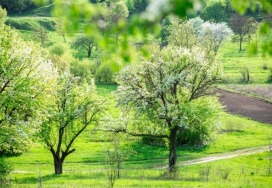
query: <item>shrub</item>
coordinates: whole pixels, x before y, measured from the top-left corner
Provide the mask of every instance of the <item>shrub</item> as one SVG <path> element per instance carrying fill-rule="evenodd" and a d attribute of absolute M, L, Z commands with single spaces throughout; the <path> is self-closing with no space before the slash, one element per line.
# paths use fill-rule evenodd
<path fill-rule="evenodd" d="M 211 171 L 211 166 L 209 165 L 207 166 L 201 167 L 199 170 L 199 176 L 201 180 L 208 181 L 209 180 L 209 176 Z"/>
<path fill-rule="evenodd" d="M 142 137 L 142 141 L 144 144 L 153 145 L 164 145 L 165 143 L 163 139 L 161 138 L 157 138 L 148 136 L 144 136 Z"/>
<path fill-rule="evenodd" d="M 201 146 L 206 144 L 207 140 L 201 132 L 196 130 L 187 130 L 184 132 L 178 132 L 177 139 L 178 146 L 179 145 L 188 145 Z"/>
<path fill-rule="evenodd" d="M 114 75 L 112 70 L 110 66 L 106 64 L 102 65 L 98 68 L 98 69 L 96 73 L 95 78 L 96 82 L 101 82 L 112 83 L 113 81 L 113 75 Z"/>
<path fill-rule="evenodd" d="M 49 52 L 50 50 L 50 54 L 55 55 L 61 56 L 65 53 L 66 49 L 65 50 L 66 47 L 62 44 L 55 44 L 54 46 L 50 47 Z"/>
<path fill-rule="evenodd" d="M 268 82 L 272 82 L 272 67 L 269 68 Z"/>
<path fill-rule="evenodd" d="M 249 83 L 250 79 L 250 71 L 248 67 L 241 67 L 239 71 L 241 73 L 242 77 L 242 81 L 248 83 Z"/>
<path fill-rule="evenodd" d="M 7 163 L 4 159 L 0 157 L 0 187 L 2 187 L 5 183 L 5 182 L 7 179 L 7 177 L 12 170 L 12 169 L 11 165 Z"/>
<path fill-rule="evenodd" d="M 263 64 L 263 69 L 266 70 L 268 69 L 268 67 L 266 63 Z"/>

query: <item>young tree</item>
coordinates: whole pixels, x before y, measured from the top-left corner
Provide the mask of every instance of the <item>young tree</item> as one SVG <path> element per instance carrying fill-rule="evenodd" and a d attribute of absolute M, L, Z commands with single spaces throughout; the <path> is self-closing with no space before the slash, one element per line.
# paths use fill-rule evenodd
<path fill-rule="evenodd" d="M 148 136 L 160 138 L 164 138 L 168 141 L 169 151 L 169 171 L 172 173 L 175 167 L 177 158 L 176 149 L 177 131 L 183 132 L 185 129 L 200 130 L 203 122 L 209 122 L 205 124 L 211 129 L 216 124 L 212 120 L 219 110 L 219 104 L 208 98 L 204 97 L 209 94 L 209 87 L 214 83 L 218 81 L 220 74 L 218 62 L 210 60 L 201 49 L 195 48 L 191 50 L 180 48 L 167 47 L 161 51 L 153 52 L 152 57 L 148 60 L 144 60 L 141 62 L 127 67 L 117 78 L 117 82 L 120 84 L 116 92 L 117 106 L 121 107 L 123 114 L 131 113 L 135 119 L 131 121 L 126 119 L 117 123 L 116 127 L 112 128 L 117 132 L 124 132 L 134 136 Z M 207 133 L 204 130 L 203 134 Z"/>
<path fill-rule="evenodd" d="M 59 35 L 63 37 L 64 42 L 66 43 L 66 34 L 64 28 L 63 20 L 59 19 L 56 23 L 55 27 L 56 31 Z"/>
<path fill-rule="evenodd" d="M 127 7 L 125 3 L 122 1 L 118 2 L 111 2 L 109 7 L 108 8 L 108 20 L 110 20 L 113 24 L 115 27 L 117 24 L 120 20 L 124 20 L 129 16 L 129 12 Z M 119 33 L 117 32 L 115 33 L 116 37 L 116 39 L 117 49 L 118 47 Z"/>
<path fill-rule="evenodd" d="M 94 39 L 91 37 L 86 36 L 88 35 L 80 35 L 72 42 L 71 47 L 72 48 L 80 50 L 87 51 L 88 57 L 88 59 L 91 55 L 93 49 L 96 45 Z"/>
<path fill-rule="evenodd" d="M 169 27 L 170 31 L 170 34 L 168 38 L 169 43 L 176 46 L 184 47 L 190 49 L 197 44 L 197 38 L 196 38 L 193 26 L 186 21 L 180 23 L 180 22 L 181 21 L 177 20 Z"/>
<path fill-rule="evenodd" d="M 4 24 L 6 21 L 7 16 L 7 12 L 6 9 L 3 9 L 0 4 L 0 25 Z"/>
<path fill-rule="evenodd" d="M 239 15 L 240 14 L 235 14 L 231 17 L 230 24 L 233 31 L 237 36 L 238 37 L 233 37 L 234 41 L 238 40 L 239 42 L 239 51 L 242 51 L 242 43 L 247 35 L 248 35 L 254 26 L 254 25 L 256 21 L 252 18 L 247 17 Z"/>
<path fill-rule="evenodd" d="M 223 22 L 228 20 L 225 13 L 223 4 L 219 1 L 219 2 L 212 3 L 212 4 L 208 6 L 201 12 L 200 16 L 203 20 L 208 21 L 217 22 L 215 23 Z"/>
<path fill-rule="evenodd" d="M 202 28 L 202 24 L 205 22 L 199 17 L 194 18 L 190 19 L 186 22 L 193 27 L 195 36 L 198 37 L 200 32 Z"/>
<path fill-rule="evenodd" d="M 232 30 L 229 28 L 225 22 L 220 23 L 216 23 L 206 22 L 202 24 L 199 34 L 199 38 L 204 50 L 206 50 L 208 54 L 209 53 L 212 51 L 216 54 L 220 46 L 224 40 L 232 36 L 233 34 Z"/>
<path fill-rule="evenodd" d="M 42 47 L 44 47 L 46 42 L 48 41 L 48 32 L 41 24 L 39 27 L 35 29 L 34 36 L 35 39 L 40 42 Z"/>
<path fill-rule="evenodd" d="M 0 53 L 0 129 L 0 154 L 4 154 L 21 153 L 27 148 L 27 144 L 31 141 L 28 138 L 29 134 L 33 132 L 35 128 L 39 127 L 43 119 L 46 115 L 45 108 L 47 101 L 50 97 L 57 73 L 52 66 L 52 62 L 48 61 L 42 49 L 33 43 L 25 42 L 21 39 L 18 33 L 7 26 L 1 24 L 0 29 L 0 44 L 1 48 Z"/>
<path fill-rule="evenodd" d="M 161 37 L 161 46 L 167 46 L 168 44 L 168 38 L 170 34 L 170 32 L 169 28 L 172 24 L 170 18 L 171 17 L 167 17 L 162 21 L 161 25 L 162 27 L 160 35 Z"/>
<path fill-rule="evenodd" d="M 90 86 L 86 83 L 79 86 L 76 78 L 72 78 L 68 73 L 64 73 L 59 79 L 56 93 L 54 93 L 54 98 L 52 104 L 49 108 L 48 112 L 50 116 L 47 121 L 44 121 L 42 126 L 41 135 L 48 149 L 51 153 L 54 159 L 55 174 L 62 174 L 63 163 L 67 156 L 74 152 L 76 149 L 72 147 L 74 142 L 83 131 L 90 125 L 98 122 L 100 115 L 102 111 L 104 102 L 99 99 L 94 90 L 94 86 Z"/>

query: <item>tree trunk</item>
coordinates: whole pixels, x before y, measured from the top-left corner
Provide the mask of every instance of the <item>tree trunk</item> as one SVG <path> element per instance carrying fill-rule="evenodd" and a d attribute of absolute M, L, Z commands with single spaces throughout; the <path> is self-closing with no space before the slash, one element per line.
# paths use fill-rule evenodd
<path fill-rule="evenodd" d="M 88 50 L 88 59 L 91 55 L 91 50 Z"/>
<path fill-rule="evenodd" d="M 54 156 L 54 160 L 55 174 L 62 174 L 63 160 L 56 156 Z"/>
<path fill-rule="evenodd" d="M 173 172 L 173 171 L 175 167 L 177 158 L 176 149 L 176 143 L 177 129 L 175 128 L 171 130 L 170 135 L 169 141 L 170 141 L 169 147 L 170 151 L 169 156 L 169 171 L 170 173 Z"/>
<path fill-rule="evenodd" d="M 242 51 L 242 44 L 243 38 L 240 38 L 240 47 L 239 51 Z"/>
<path fill-rule="evenodd" d="M 66 39 L 64 34 L 62 34 L 65 44 L 66 43 Z"/>

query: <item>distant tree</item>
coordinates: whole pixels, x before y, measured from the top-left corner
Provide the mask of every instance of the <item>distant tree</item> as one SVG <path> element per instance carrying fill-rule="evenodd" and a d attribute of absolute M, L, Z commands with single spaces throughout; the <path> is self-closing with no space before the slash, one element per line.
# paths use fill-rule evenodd
<path fill-rule="evenodd" d="M 135 10 L 134 1 L 132 0 L 127 0 L 126 3 L 130 16 Z"/>
<path fill-rule="evenodd" d="M 114 24 L 112 25 L 116 25 L 120 20 L 124 20 L 129 16 L 129 12 L 127 7 L 125 3 L 121 1 L 122 2 L 111 2 L 109 7 L 108 8 L 108 20 L 109 20 Z M 116 39 L 117 49 L 118 47 L 119 33 L 117 32 L 115 33 L 116 37 Z"/>
<path fill-rule="evenodd" d="M 3 9 L 0 5 L 0 25 L 5 23 L 7 18 L 7 13 L 6 9 Z"/>
<path fill-rule="evenodd" d="M 223 4 L 219 1 L 219 2 L 212 3 L 212 4 L 208 6 L 201 12 L 200 16 L 203 20 L 207 21 L 218 22 L 222 22 L 227 21 L 227 17 L 226 17 Z"/>
<path fill-rule="evenodd" d="M 84 59 L 80 60 L 74 59 L 74 60 L 70 62 L 70 72 L 76 77 L 78 77 L 80 82 L 83 83 L 85 81 L 86 81 L 91 84 L 92 76 L 93 78 L 94 74 L 92 71 L 94 66 L 95 66 L 93 62 L 88 59 Z"/>
<path fill-rule="evenodd" d="M 93 38 L 86 35 L 80 35 L 72 42 L 71 47 L 72 48 L 80 50 L 87 51 L 87 54 L 88 58 L 91 57 L 92 52 L 93 48 L 97 45 L 96 44 Z"/>
<path fill-rule="evenodd" d="M 39 126 L 41 122 L 46 116 L 45 109 L 53 89 L 57 72 L 53 70 L 52 62 L 48 61 L 41 48 L 33 43 L 25 42 L 21 39 L 19 34 L 8 26 L 2 25 L 0 28 L 0 44 L 1 48 L 0 53 L 0 120 L 0 154 L 6 154 L 21 153 L 27 149 L 27 145 L 30 141 L 29 137 Z"/>
<path fill-rule="evenodd" d="M 219 103 L 205 97 L 209 92 L 209 87 L 218 80 L 220 73 L 218 63 L 209 59 L 201 49 L 195 49 L 190 50 L 178 47 L 169 47 L 169 46 L 160 51 L 152 52 L 151 58 L 125 68 L 120 75 L 116 79 L 119 84 L 118 88 L 115 94 L 117 98 L 117 106 L 121 107 L 123 114 L 130 114 L 131 116 L 121 116 L 120 121 L 116 121 L 116 126 L 111 125 L 114 132 L 124 132 L 133 136 L 147 136 L 166 139 L 169 147 L 169 171 L 173 172 L 175 168 L 177 157 L 177 134 L 179 131 L 183 132 L 187 128 L 194 130 L 211 130 L 216 124 L 214 118 L 219 111 Z M 208 129 L 201 129 L 200 126 L 208 126 Z M 202 134 L 206 134 L 209 132 L 203 131 Z"/>
<path fill-rule="evenodd" d="M 233 35 L 233 31 L 229 28 L 225 22 L 220 23 L 216 23 L 206 22 L 202 24 L 199 34 L 199 38 L 204 50 L 206 50 L 208 54 L 209 53 L 212 51 L 216 54 L 220 46 L 225 39 L 229 38 Z"/>
<path fill-rule="evenodd" d="M 149 3 L 149 0 L 133 0 L 134 2 L 135 12 L 139 13 L 145 11 L 145 10 Z"/>
<path fill-rule="evenodd" d="M 42 47 L 44 47 L 46 42 L 48 41 L 48 32 L 41 24 L 39 27 L 35 29 L 34 34 L 34 39 L 40 42 Z"/>
<path fill-rule="evenodd" d="M 65 32 L 63 20 L 59 20 L 61 19 L 57 20 L 55 27 L 56 31 L 59 35 L 63 37 L 64 42 L 66 43 L 66 32 Z"/>
<path fill-rule="evenodd" d="M 252 30 L 256 22 L 253 18 L 242 16 L 238 14 L 235 14 L 231 17 L 230 24 L 233 31 L 233 32 L 237 35 L 233 37 L 234 42 L 235 41 L 239 41 L 239 51 L 242 51 L 242 43 L 244 40 Z"/>
<path fill-rule="evenodd" d="M 110 5 L 108 12 L 109 20 L 110 20 L 115 23 L 117 23 L 120 19 L 124 19 L 128 17 L 129 13 L 128 9 L 125 3 L 121 1 L 122 2 L 111 2 Z"/>
<path fill-rule="evenodd" d="M 171 18 L 167 17 L 162 21 L 161 27 L 162 25 L 161 34 L 160 32 L 161 40 L 161 46 L 164 46 L 168 45 L 168 38 L 170 34 L 170 29 L 169 29 L 172 24 L 170 19 Z"/>
<path fill-rule="evenodd" d="M 182 21 L 177 20 L 169 27 L 170 33 L 170 34 L 168 38 L 169 43 L 172 45 L 183 47 L 190 49 L 197 44 L 197 39 L 194 33 L 194 28 L 186 21 L 180 22 Z"/>
<path fill-rule="evenodd" d="M 204 24 L 204 19 L 203 21 L 200 17 L 196 17 L 196 18 L 189 19 L 187 23 L 188 24 L 192 26 L 193 27 L 195 36 L 196 36 L 198 37 L 202 27 L 203 22 Z"/>
<path fill-rule="evenodd" d="M 24 10 L 30 7 L 31 5 L 32 7 L 32 0 L 0 0 L 0 5 L 5 8 L 6 8 L 8 12 L 15 12 L 19 11 L 20 14 L 23 10 Z"/>
<path fill-rule="evenodd" d="M 75 148 L 72 148 L 75 141 L 78 137 L 89 125 L 97 123 L 103 108 L 103 101 L 101 101 L 95 93 L 94 86 L 89 86 L 87 83 L 79 85 L 76 80 L 76 78 L 71 77 L 68 73 L 64 73 L 63 75 L 59 77 L 58 84 L 56 93 L 54 93 L 54 97 L 52 100 L 52 104 L 49 108 L 48 112 L 50 116 L 47 120 L 43 122 L 42 128 L 40 133 L 48 149 L 51 153 L 54 159 L 55 174 L 62 174 L 63 170 L 63 163 L 67 156 L 68 156 L 76 150 Z"/>

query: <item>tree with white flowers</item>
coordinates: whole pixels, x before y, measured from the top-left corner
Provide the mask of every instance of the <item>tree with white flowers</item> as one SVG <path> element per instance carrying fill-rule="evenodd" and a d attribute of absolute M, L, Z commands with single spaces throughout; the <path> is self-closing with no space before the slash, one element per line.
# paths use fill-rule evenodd
<path fill-rule="evenodd" d="M 223 41 L 229 38 L 233 35 L 233 32 L 228 26 L 225 22 L 219 23 L 206 22 L 201 25 L 201 29 L 199 33 L 199 39 L 204 49 L 205 49 L 209 54 L 212 50 L 216 55 L 219 48 Z"/>
<path fill-rule="evenodd" d="M 52 62 L 47 60 L 43 50 L 38 46 L 32 43 L 23 41 L 20 37 L 19 33 L 7 26 L 1 24 L 0 29 L 0 100 L 0 154 L 22 153 L 26 148 L 27 144 L 30 140 L 28 138 L 29 134 L 33 132 L 35 128 L 39 127 L 42 121 L 46 116 L 45 110 L 47 103 L 50 98 L 57 73 L 53 68 Z"/>
<path fill-rule="evenodd" d="M 166 47 L 161 51 L 156 47 L 152 52 L 152 57 L 149 59 L 142 59 L 139 63 L 126 67 L 117 78 L 117 81 L 120 85 L 115 93 L 117 100 L 117 106 L 121 107 L 122 111 L 122 115 L 114 125 L 110 125 L 108 128 L 116 132 L 124 132 L 133 136 L 148 136 L 166 139 L 169 149 L 169 171 L 172 172 L 175 168 L 177 157 L 176 148 L 177 134 L 179 131 L 183 132 L 188 129 L 201 131 L 203 135 L 208 136 L 217 124 L 216 118 L 219 112 L 220 105 L 215 98 L 208 97 L 211 85 L 217 82 L 220 78 L 221 73 L 219 65 L 217 61 L 211 61 L 201 49 L 197 48 L 190 50 L 178 47 Z"/>
<path fill-rule="evenodd" d="M 47 148 L 51 153 L 53 157 L 54 161 L 55 174 L 62 174 L 63 170 L 63 163 L 66 158 L 71 154 L 76 151 L 74 144 L 77 139 L 81 134 L 88 126 L 93 125 L 97 123 L 103 110 L 103 103 L 106 102 L 102 100 L 95 94 L 95 85 L 89 85 L 86 83 L 80 84 L 78 78 L 71 77 L 69 73 L 64 73 L 59 77 L 55 92 L 51 104 L 48 108 L 49 117 L 43 122 L 40 134 L 45 143 Z"/>

